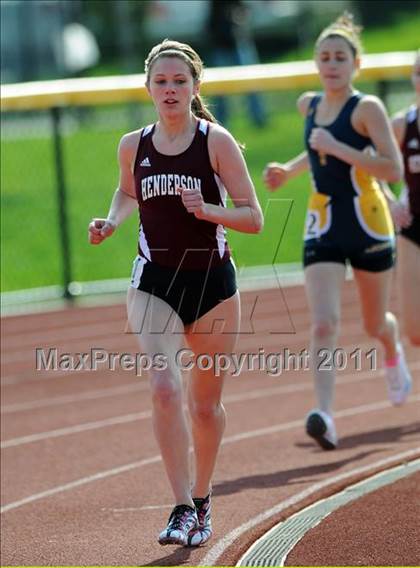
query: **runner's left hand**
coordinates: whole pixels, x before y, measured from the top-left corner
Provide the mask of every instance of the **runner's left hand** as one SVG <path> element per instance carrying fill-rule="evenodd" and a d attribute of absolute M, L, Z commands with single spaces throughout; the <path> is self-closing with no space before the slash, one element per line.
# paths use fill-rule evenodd
<path fill-rule="evenodd" d="M 311 148 L 319 152 L 327 154 L 332 154 L 336 144 L 337 144 L 337 140 L 334 137 L 330 132 L 323 128 L 318 128 L 313 129 L 310 136 L 309 141 Z"/>
<path fill-rule="evenodd" d="M 201 191 L 198 189 L 179 189 L 179 190 L 183 204 L 189 213 L 192 213 L 199 219 L 203 218 L 205 213 L 205 203 Z"/>

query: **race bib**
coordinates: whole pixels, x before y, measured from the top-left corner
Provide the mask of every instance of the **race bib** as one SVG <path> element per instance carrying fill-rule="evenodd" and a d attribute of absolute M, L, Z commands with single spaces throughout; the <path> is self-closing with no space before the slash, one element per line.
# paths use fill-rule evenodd
<path fill-rule="evenodd" d="M 331 223 L 331 219 L 330 196 L 316 192 L 311 195 L 309 200 L 305 224 L 304 235 L 304 240 L 310 240 L 308 239 L 318 238 L 329 230 Z"/>

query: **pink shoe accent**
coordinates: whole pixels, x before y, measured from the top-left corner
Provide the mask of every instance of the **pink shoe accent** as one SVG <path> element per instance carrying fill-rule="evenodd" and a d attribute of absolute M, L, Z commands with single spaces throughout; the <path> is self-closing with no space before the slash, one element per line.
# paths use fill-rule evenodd
<path fill-rule="evenodd" d="M 399 353 L 397 353 L 397 354 L 394 358 L 388 359 L 385 361 L 386 367 L 393 368 L 391 367 L 395 367 L 398 365 L 400 357 Z"/>

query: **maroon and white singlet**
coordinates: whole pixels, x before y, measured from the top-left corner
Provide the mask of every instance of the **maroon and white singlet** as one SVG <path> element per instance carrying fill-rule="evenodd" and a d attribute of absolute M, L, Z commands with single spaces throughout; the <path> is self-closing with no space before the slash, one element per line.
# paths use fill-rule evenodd
<path fill-rule="evenodd" d="M 173 156 L 162 154 L 155 149 L 152 138 L 156 125 L 149 125 L 142 130 L 134 167 L 134 173 L 140 220 L 139 241 L 138 245 L 139 255 L 147 260 L 165 267 L 179 268 L 183 270 L 204 270 L 222 265 L 230 259 L 224 226 L 195 218 L 194 214 L 187 212 L 177 188 L 200 189 L 206 203 L 225 206 L 227 193 L 220 179 L 211 166 L 208 147 L 209 122 L 199 118 L 195 135 L 191 144 L 184 152 Z"/>
<path fill-rule="evenodd" d="M 401 147 L 404 163 L 405 180 L 408 194 L 408 200 L 410 212 L 412 215 L 412 220 L 409 226 L 401 229 L 400 234 L 420 247 L 420 134 L 418 126 L 418 108 L 415 106 L 411 106 L 406 113 L 406 122 L 405 135 Z"/>
<path fill-rule="evenodd" d="M 420 135 L 418 127 L 418 110 L 416 106 L 411 106 L 406 115 L 406 126 L 404 139 L 401 148 L 403 156 L 404 162 L 405 179 L 408 191 L 408 196 L 411 213 L 416 216 L 420 216 Z"/>

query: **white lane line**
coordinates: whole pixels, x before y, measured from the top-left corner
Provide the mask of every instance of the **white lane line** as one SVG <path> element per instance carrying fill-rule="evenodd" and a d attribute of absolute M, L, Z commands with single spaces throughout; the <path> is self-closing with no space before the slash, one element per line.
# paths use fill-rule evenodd
<path fill-rule="evenodd" d="M 4 513 L 10 510 L 15 509 L 30 503 L 59 493 L 71 490 L 83 485 L 126 472 L 162 461 L 160 455 L 134 462 L 110 470 L 106 470 L 74 481 L 66 484 L 61 485 L 39 493 L 31 495 L 27 497 L 4 506 L 0 508 L 0 513 Z"/>
<path fill-rule="evenodd" d="M 118 514 L 129 512 L 137 512 L 149 510 L 158 510 L 167 509 L 169 510 L 173 508 L 173 503 L 171 504 L 153 505 L 137 507 L 115 508 L 102 508 L 101 510 L 105 512 L 117 513 Z"/>
<path fill-rule="evenodd" d="M 291 422 L 276 425 L 234 435 L 233 436 L 224 438 L 223 443 L 229 443 L 252 438 L 254 437 L 267 435 L 290 429 L 297 427 L 303 427 L 303 420 L 302 419 Z M 391 408 L 391 403 L 388 400 L 375 403 L 363 405 L 342 410 L 334 413 L 334 419 L 361 414 L 366 412 L 382 410 L 387 408 Z M 418 402 L 420 401 L 420 394 L 415 396 L 411 396 L 406 404 Z"/>
<path fill-rule="evenodd" d="M 253 543 L 237 562 L 236 566 L 259 566 L 263 561 L 265 566 L 284 566 L 287 557 L 308 531 L 319 524 L 333 512 L 347 504 L 396 481 L 404 478 L 420 470 L 420 460 L 418 459 L 385 470 L 349 486 L 325 499 L 318 500 L 277 524 Z"/>
<path fill-rule="evenodd" d="M 149 388 L 148 383 L 142 382 L 143 383 L 125 385 L 120 387 L 92 390 L 84 393 L 73 395 L 65 395 L 20 403 L 1 406 L 1 414 L 3 414 L 36 409 L 57 406 L 64 404 L 77 402 L 85 400 L 91 400 L 97 398 L 104 398 L 121 394 L 125 394 L 138 391 L 146 390 Z M 243 396 L 242 400 L 246 400 L 249 393 L 255 393 L 256 390 L 244 392 L 243 395 L 233 395 L 236 396 Z M 291 385 L 285 385 L 280 388 L 290 388 L 292 393 L 296 388 L 296 384 Z M 273 387 L 273 390 L 277 391 L 279 387 Z M 308 383 L 302 383 L 306 385 Z M 305 390 L 305 388 L 299 390 Z M 365 378 L 370 378 L 366 376 Z"/>
<path fill-rule="evenodd" d="M 148 389 L 148 384 L 138 382 L 138 383 L 93 390 L 78 394 L 72 394 L 53 397 L 5 405 L 1 407 L 1 413 L 4 414 L 50 407 L 82 401 L 102 398 L 135 392 Z"/>
<path fill-rule="evenodd" d="M 237 276 L 238 286 L 241 291 L 254 291 L 270 289 L 278 290 L 279 286 L 284 287 L 302 285 L 304 278 L 301 262 L 281 263 L 244 267 L 239 270 Z M 67 309 L 66 300 L 62 299 L 61 292 L 56 285 L 32 289 L 20 290 L 16 292 L 5 292 L 1 293 L 2 308 L 6 313 L 1 315 L 7 317 L 9 309 L 12 313 L 16 306 L 20 307 L 18 314 L 32 315 L 39 306 L 44 309 L 52 303 L 61 307 L 60 311 L 65 313 Z M 83 295 L 76 298 L 78 312 L 82 308 L 101 307 L 108 309 L 110 300 L 116 300 L 116 304 L 125 310 L 125 304 L 126 292 L 129 282 L 128 278 L 119 278 L 97 281 L 84 282 L 82 286 Z M 352 273 L 350 269 L 346 275 L 346 280 L 352 280 Z M 110 315 L 106 316 L 110 320 Z"/>
<path fill-rule="evenodd" d="M 357 475 L 361 475 L 373 470 L 386 466 L 391 463 L 400 461 L 406 459 L 412 459 L 418 457 L 420 450 L 416 449 L 403 452 L 364 466 L 359 467 L 324 480 L 315 484 L 279 503 L 275 506 L 263 512 L 234 529 L 216 543 L 209 551 L 201 561 L 199 566 L 213 566 L 224 552 L 230 546 L 241 536 L 245 533 L 273 516 L 278 514 L 290 507 L 297 504 L 323 489 L 334 484 Z"/>
<path fill-rule="evenodd" d="M 5 387 L 9 386 L 25 384 L 32 384 L 39 381 L 53 380 L 61 377 L 85 376 L 97 371 L 86 369 L 82 370 L 54 370 L 36 371 L 34 366 L 33 368 L 26 368 L 14 375 L 9 375 L 3 372 L 1 378 L 1 385 Z M 244 332 L 243 336 L 240 340 L 239 349 L 242 352 L 257 351 L 261 345 L 256 345 L 254 333 L 249 334 Z M 276 334 L 269 334 L 264 336 L 264 344 L 266 351 L 278 352 L 282 348 L 279 348 L 279 341 L 280 335 Z M 361 343 L 344 344 L 339 347 L 348 354 L 352 353 L 354 349 L 358 349 L 365 353 L 372 348 L 372 342 L 368 341 Z M 290 340 L 296 348 L 296 353 L 302 350 L 301 346 L 306 344 L 307 340 L 307 332 L 298 332 L 288 335 L 292 336 Z M 355 324 L 347 324 L 347 329 L 351 325 L 354 329 L 350 329 L 349 334 L 351 335 L 360 331 L 360 325 L 357 321 Z M 102 344 L 102 348 L 106 349 L 109 352 L 115 352 L 117 349 L 114 344 L 112 347 Z M 30 360 L 34 360 L 34 352 L 30 356 Z M 127 346 L 121 351 L 122 352 L 127 351 Z M 68 351 L 68 345 L 66 344 L 66 351 Z"/>
<path fill-rule="evenodd" d="M 44 408 L 86 400 L 91 400 L 97 398 L 101 398 L 148 389 L 148 381 L 137 378 L 135 384 L 128 384 L 117 387 L 112 387 L 87 391 L 83 393 L 65 395 L 35 400 L 31 400 L 19 403 L 6 404 L 1 407 L 1 413 L 5 414 L 41 408 Z M 420 370 L 420 361 L 410 362 L 409 366 L 412 372 Z M 352 351 L 354 344 L 350 344 L 341 348 L 347 353 Z M 362 351 L 367 352 L 370 348 L 371 344 L 367 343 L 359 347 Z M 337 374 L 339 382 L 341 377 L 345 378 L 350 375 L 349 373 L 341 372 Z M 369 378 L 368 374 L 374 372 L 370 370 L 366 372 L 358 371 L 356 372 L 361 373 L 363 378 Z M 69 371 L 61 371 L 62 375 L 67 374 L 68 376 Z M 241 377 L 232 377 L 231 380 L 239 380 Z M 282 379 L 285 375 L 283 374 L 275 378 Z"/>
<path fill-rule="evenodd" d="M 20 446 L 45 440 L 88 431 L 95 430 L 101 428 L 124 424 L 140 420 L 151 418 L 151 411 L 145 411 L 140 413 L 135 413 L 113 417 L 106 419 L 53 430 L 36 434 L 19 437 L 1 442 L 1 449 L 5 449 Z"/>
<path fill-rule="evenodd" d="M 1 449 L 6 449 L 53 438 L 65 436 L 115 425 L 122 424 L 148 419 L 152 417 L 152 411 L 146 411 L 139 413 L 134 413 L 110 418 L 98 421 L 90 422 L 74 426 L 61 428 L 57 429 L 11 439 L 3 441 L 0 445 Z M 231 395 L 224 397 L 224 402 L 228 404 L 248 400 L 252 400 L 269 396 L 279 395 L 292 392 L 297 392 L 312 389 L 312 383 L 302 383 L 297 385 L 288 385 L 266 389 L 257 389 L 235 395 Z"/>
<path fill-rule="evenodd" d="M 34 494 L 22 499 L 8 504 L 0 508 L 0 514 L 15 509 L 30 503 L 61 492 L 71 490 L 82 485 L 119 474 L 137 468 L 156 463 L 161 461 L 161 456 L 157 455 L 146 459 L 108 470 L 105 470 L 96 474 L 76 480 L 67 484 L 57 486 L 46 491 Z M 230 444 L 257 437 L 302 427 L 302 419 L 280 424 L 270 427 L 250 431 L 224 438 L 222 441 L 222 445 Z M 334 417 L 348 416 L 360 414 L 367 412 L 379 411 L 390 407 L 389 401 L 379 401 L 381 402 L 345 409 L 336 413 Z M 407 404 L 420 401 L 420 395 L 408 399 Z"/>
<path fill-rule="evenodd" d="M 1 442 L 0 447 L 2 449 L 16 447 L 49 439 L 61 437 L 112 426 L 129 423 L 141 420 L 150 419 L 152 415 L 151 411 L 142 411 L 144 412 L 127 414 L 96 421 L 76 425 L 9 439 Z M 290 393 L 306 391 L 312 389 L 312 383 L 297 383 L 299 384 L 286 385 L 264 389 L 256 389 L 243 393 L 228 395 L 224 397 L 224 403 L 228 404 Z M 337 384 L 345 384 L 357 382 L 363 380 L 371 380 L 379 377 L 370 371 L 366 371 L 347 375 L 347 376 L 337 380 Z M 420 362 L 417 366 L 420 368 Z"/>

